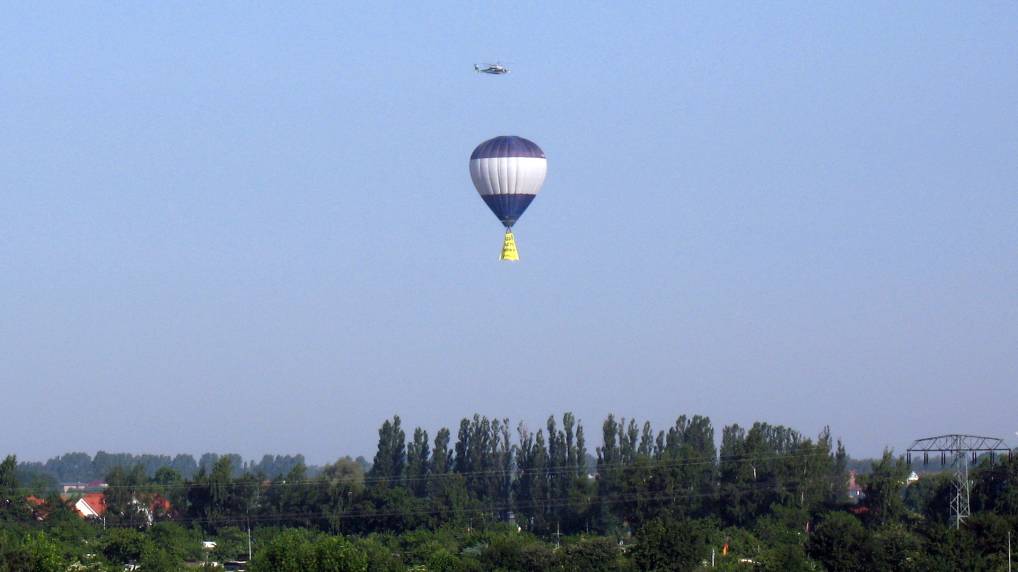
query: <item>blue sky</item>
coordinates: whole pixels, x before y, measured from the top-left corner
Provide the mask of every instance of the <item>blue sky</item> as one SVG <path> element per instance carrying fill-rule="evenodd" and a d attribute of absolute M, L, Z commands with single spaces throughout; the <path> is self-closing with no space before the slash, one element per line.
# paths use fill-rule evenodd
<path fill-rule="evenodd" d="M 431 431 L 475 412 L 540 425 L 549 414 L 572 410 L 585 423 L 593 449 L 607 412 L 668 426 L 681 413 L 710 415 L 716 426 L 765 420 L 815 434 L 827 423 L 857 457 L 906 447 L 914 438 L 955 431 L 1018 438 L 1018 14 L 1015 3 L 619 3 L 305 4 L 213 3 L 11 3 L 0 23 L 0 369 L 5 405 L 0 421 L 0 449 L 34 460 L 69 451 L 304 453 L 314 462 L 373 452 L 380 421 L 393 414 Z M 500 263 L 501 228 L 471 187 L 466 161 L 477 143 L 499 134 L 523 135 L 543 146 L 550 164 L 546 186 L 516 228 L 521 263 Z M 512 61 L 509 77 L 480 76 L 471 70 L 475 61 Z"/>

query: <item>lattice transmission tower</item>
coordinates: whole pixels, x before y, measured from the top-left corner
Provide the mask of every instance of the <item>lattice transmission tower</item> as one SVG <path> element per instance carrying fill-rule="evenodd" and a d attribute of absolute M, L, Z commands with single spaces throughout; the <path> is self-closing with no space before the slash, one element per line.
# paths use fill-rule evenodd
<path fill-rule="evenodd" d="M 928 464 L 930 455 L 939 453 L 941 466 L 946 465 L 950 454 L 954 478 L 955 493 L 951 501 L 951 516 L 956 528 L 960 528 L 962 521 L 970 516 L 970 502 L 971 484 L 968 477 L 969 463 L 975 464 L 980 454 L 988 454 L 992 463 L 996 455 L 1006 455 L 1010 461 L 1012 452 L 1002 439 L 991 437 L 957 434 L 951 434 L 915 440 L 907 450 L 906 459 L 911 466 L 913 456 L 921 453 L 924 466 Z"/>

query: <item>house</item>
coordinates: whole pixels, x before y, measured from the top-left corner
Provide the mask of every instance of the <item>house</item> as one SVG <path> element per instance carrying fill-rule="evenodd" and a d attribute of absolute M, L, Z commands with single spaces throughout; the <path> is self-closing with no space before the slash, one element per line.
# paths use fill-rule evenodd
<path fill-rule="evenodd" d="M 173 508 L 169 500 L 159 494 L 155 494 L 150 501 L 149 506 L 146 512 L 149 523 L 152 524 L 155 518 L 164 518 L 172 514 Z"/>
<path fill-rule="evenodd" d="M 33 517 L 37 520 L 40 521 L 44 520 L 48 516 L 49 510 L 44 499 L 39 498 L 33 495 L 29 495 L 25 500 L 31 509 Z"/>
<path fill-rule="evenodd" d="M 104 493 L 86 493 L 74 503 L 74 509 L 84 518 L 102 518 L 105 512 L 106 508 L 105 504 Z"/>
<path fill-rule="evenodd" d="M 105 493 L 87 493 L 75 502 L 74 509 L 84 518 L 103 518 L 106 512 Z M 163 496 L 155 494 L 146 507 L 141 500 L 133 498 L 131 504 L 137 506 L 144 515 L 149 525 L 153 524 L 156 517 L 162 517 L 172 512 L 172 504 Z"/>
<path fill-rule="evenodd" d="M 854 469 L 849 471 L 848 495 L 850 500 L 857 502 L 865 497 L 861 486 L 858 484 L 856 471 Z"/>
<path fill-rule="evenodd" d="M 109 486 L 106 482 L 97 479 L 89 482 L 85 484 L 85 489 L 88 491 L 97 492 L 99 491 L 104 490 Z"/>
<path fill-rule="evenodd" d="M 78 492 L 82 493 L 87 492 L 97 492 L 105 490 L 109 485 L 101 480 L 94 480 L 87 483 L 78 482 L 70 483 L 64 483 L 61 485 L 63 494 L 66 494 Z"/>

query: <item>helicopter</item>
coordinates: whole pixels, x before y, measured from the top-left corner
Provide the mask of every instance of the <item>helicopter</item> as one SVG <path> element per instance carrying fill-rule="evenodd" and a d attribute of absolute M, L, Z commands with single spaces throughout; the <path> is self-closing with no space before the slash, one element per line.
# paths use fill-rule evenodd
<path fill-rule="evenodd" d="M 510 69 L 506 66 L 500 63 L 495 63 L 493 64 L 490 63 L 486 64 L 475 64 L 474 67 L 475 71 L 479 73 L 484 73 L 494 75 L 501 75 L 510 73 Z"/>

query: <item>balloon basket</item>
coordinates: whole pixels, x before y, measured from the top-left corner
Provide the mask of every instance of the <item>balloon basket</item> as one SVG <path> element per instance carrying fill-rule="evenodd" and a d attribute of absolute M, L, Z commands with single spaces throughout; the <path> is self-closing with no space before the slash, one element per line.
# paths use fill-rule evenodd
<path fill-rule="evenodd" d="M 514 236 L 511 230 L 507 228 L 505 233 L 503 245 L 500 257 L 500 260 L 507 261 L 518 261 L 519 258 Z"/>

